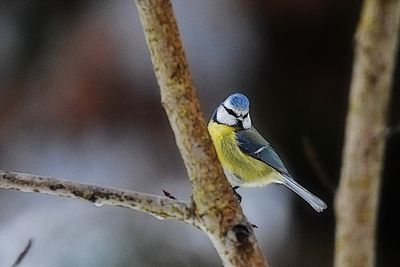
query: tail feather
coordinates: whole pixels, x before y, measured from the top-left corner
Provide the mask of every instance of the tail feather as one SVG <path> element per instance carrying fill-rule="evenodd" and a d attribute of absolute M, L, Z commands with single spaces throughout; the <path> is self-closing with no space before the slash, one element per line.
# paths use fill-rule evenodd
<path fill-rule="evenodd" d="M 313 207 L 317 212 L 322 212 L 325 208 L 326 210 L 327 206 L 325 202 L 311 193 L 299 184 L 292 178 L 290 177 L 285 177 L 283 184 L 301 197 Z"/>

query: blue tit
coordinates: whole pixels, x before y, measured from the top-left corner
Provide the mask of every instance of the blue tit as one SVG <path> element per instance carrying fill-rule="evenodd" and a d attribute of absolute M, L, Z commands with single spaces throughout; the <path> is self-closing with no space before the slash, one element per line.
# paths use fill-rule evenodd
<path fill-rule="evenodd" d="M 225 174 L 231 184 L 234 188 L 243 187 L 256 187 L 265 186 L 272 183 L 283 184 L 301 197 L 306 201 L 318 212 L 323 211 L 327 206 L 322 200 L 311 193 L 294 180 L 283 163 L 275 149 L 263 137 L 252 125 L 249 113 L 249 100 L 244 94 L 236 93 L 231 95 L 222 103 L 216 109 L 208 125 L 208 130 Z"/>

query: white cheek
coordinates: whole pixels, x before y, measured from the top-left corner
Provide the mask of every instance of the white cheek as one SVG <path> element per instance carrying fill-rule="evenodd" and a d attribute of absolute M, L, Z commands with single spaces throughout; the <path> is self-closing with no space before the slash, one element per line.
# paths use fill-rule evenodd
<path fill-rule="evenodd" d="M 243 128 L 246 129 L 250 129 L 251 127 L 251 120 L 249 114 L 243 121 Z"/>
<path fill-rule="evenodd" d="M 236 124 L 237 120 L 234 116 L 230 115 L 225 109 L 220 107 L 217 112 L 217 114 L 216 118 L 219 123 L 232 126 Z"/>

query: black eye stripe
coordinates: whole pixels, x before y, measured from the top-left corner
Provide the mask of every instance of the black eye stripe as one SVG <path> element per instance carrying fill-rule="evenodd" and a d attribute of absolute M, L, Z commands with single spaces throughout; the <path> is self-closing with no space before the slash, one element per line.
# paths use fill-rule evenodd
<path fill-rule="evenodd" d="M 240 117 L 233 111 L 233 110 L 228 108 L 224 105 L 222 105 L 224 108 L 228 113 L 229 114 L 235 117 L 236 118 Z"/>

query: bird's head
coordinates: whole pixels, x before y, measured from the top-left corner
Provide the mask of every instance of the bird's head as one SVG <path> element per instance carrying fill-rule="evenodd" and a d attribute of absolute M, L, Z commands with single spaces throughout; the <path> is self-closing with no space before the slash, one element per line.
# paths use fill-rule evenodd
<path fill-rule="evenodd" d="M 218 123 L 243 129 L 247 129 L 251 128 L 251 121 L 249 113 L 249 102 L 248 98 L 244 95 L 239 93 L 236 93 L 231 95 L 227 98 L 218 107 L 215 114 L 214 113 L 213 119 Z"/>

